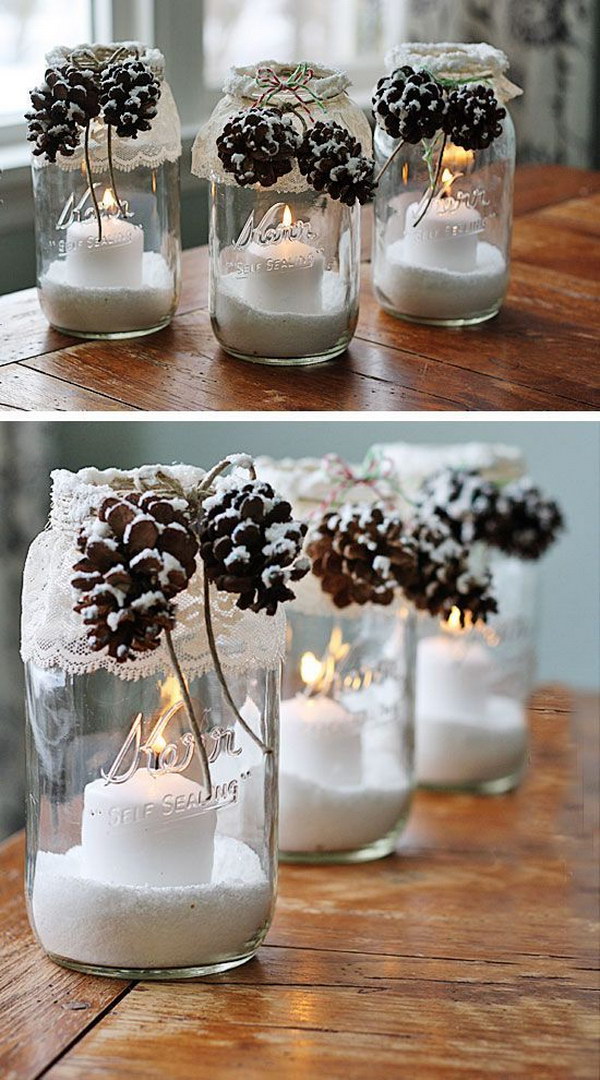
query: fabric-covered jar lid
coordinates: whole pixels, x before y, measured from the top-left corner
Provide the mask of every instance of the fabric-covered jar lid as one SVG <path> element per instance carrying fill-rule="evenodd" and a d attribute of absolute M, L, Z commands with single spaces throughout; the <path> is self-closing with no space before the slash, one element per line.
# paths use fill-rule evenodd
<path fill-rule="evenodd" d="M 485 43 L 433 43 L 407 42 L 393 47 L 387 54 L 385 58 L 386 67 L 390 73 L 406 64 L 416 70 L 425 69 L 437 79 L 458 84 L 481 81 L 490 82 L 499 101 L 504 103 L 521 94 L 522 90 L 509 80 L 505 74 L 509 66 L 509 59 L 503 51 Z"/>

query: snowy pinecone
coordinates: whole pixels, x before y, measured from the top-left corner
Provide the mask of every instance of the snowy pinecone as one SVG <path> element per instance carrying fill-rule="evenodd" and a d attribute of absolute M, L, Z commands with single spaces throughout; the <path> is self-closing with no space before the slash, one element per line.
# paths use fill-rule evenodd
<path fill-rule="evenodd" d="M 68 64 L 64 67 L 46 69 L 43 83 L 30 92 L 33 109 L 25 113 L 28 124 L 27 140 L 36 143 L 32 151 L 35 156 L 44 154 L 49 162 L 55 162 L 58 152 L 67 157 L 72 156 L 80 141 L 81 128 L 100 112 L 99 93 L 95 72 Z"/>
<path fill-rule="evenodd" d="M 240 487 L 225 481 L 218 493 L 203 501 L 198 529 L 201 555 L 207 577 L 219 590 L 238 594 L 237 607 L 257 612 L 264 610 L 267 615 L 274 615 L 279 604 L 295 597 L 288 583 L 300 580 L 309 571 L 309 560 L 300 554 L 307 526 L 292 518 L 290 504 L 275 493 L 270 484 L 259 481 L 249 481 Z"/>
<path fill-rule="evenodd" d="M 320 579 L 322 590 L 331 596 L 336 607 L 344 608 L 353 603 L 363 605 L 369 602 L 386 606 L 392 602 L 399 580 L 407 572 L 407 560 L 411 565 L 414 559 L 404 546 L 402 521 L 396 516 L 389 514 L 379 505 L 347 505 L 337 510 L 327 512 L 316 527 L 312 529 L 306 551 L 312 560 L 312 573 Z"/>
<path fill-rule="evenodd" d="M 257 183 L 264 187 L 273 186 L 279 178 L 292 171 L 300 140 L 290 116 L 275 108 L 255 106 L 235 114 L 229 118 L 216 142 L 218 155 L 227 172 L 232 173 L 239 185 L 245 186 Z"/>
<path fill-rule="evenodd" d="M 151 121 L 157 116 L 157 105 L 161 92 L 160 82 L 142 60 L 130 59 L 110 65 L 101 74 L 101 105 L 105 122 L 114 126 L 117 136 L 136 139 L 139 132 L 148 131 L 151 127 Z"/>
<path fill-rule="evenodd" d="M 468 150 L 486 149 L 502 132 L 501 120 L 506 116 L 506 110 L 499 105 L 492 88 L 481 85 L 473 87 L 463 86 L 452 91 L 448 97 L 447 111 L 444 120 L 444 130 L 454 144 Z"/>
<path fill-rule="evenodd" d="M 473 622 L 486 621 L 488 614 L 497 611 L 496 601 L 490 591 L 491 575 L 486 565 L 483 545 L 466 546 L 454 538 L 448 524 L 440 520 L 424 520 L 417 517 L 406 527 L 405 543 L 413 558 L 412 566 L 407 563 L 407 571 L 400 583 L 405 596 L 419 609 L 447 619 L 453 608 L 459 609 L 461 626 L 465 625 L 466 616 L 468 612 Z"/>
<path fill-rule="evenodd" d="M 487 541 L 507 554 L 529 560 L 538 559 L 555 541 L 565 525 L 562 513 L 556 502 L 543 496 L 539 489 L 528 479 L 522 479 L 507 485 L 498 492 L 495 517 L 487 524 L 486 535 Z"/>
<path fill-rule="evenodd" d="M 298 163 L 301 174 L 307 178 L 309 184 L 317 191 L 324 191 L 332 198 L 350 206 L 358 200 L 362 205 L 372 198 L 375 189 L 374 174 L 374 161 L 362 154 L 362 146 L 347 129 L 338 123 L 318 121 L 304 135 L 298 153 Z"/>
<path fill-rule="evenodd" d="M 372 104 L 373 115 L 377 125 L 393 138 L 413 144 L 424 138 L 432 138 L 442 126 L 446 111 L 446 102 L 443 87 L 430 75 L 425 71 L 414 71 L 410 66 L 404 66 L 379 80 L 373 95 Z"/>
<path fill-rule="evenodd" d="M 465 545 L 486 538 L 489 524 L 494 520 L 499 489 L 474 470 L 447 467 L 441 470 L 425 480 L 416 496 L 416 513 L 422 520 L 432 521 L 439 520 L 447 525 L 454 539 Z"/>
<path fill-rule="evenodd" d="M 111 657 L 120 663 L 157 648 L 162 630 L 174 628 L 175 620 L 174 596 L 186 588 L 196 568 L 197 540 L 191 528 L 185 500 L 164 497 L 152 492 L 141 495 L 137 493 L 105 498 L 95 519 L 81 531 L 77 543 L 84 556 L 74 567 L 75 574 L 71 582 L 78 598 L 73 610 L 81 613 L 86 627 L 89 647 L 94 651 L 106 649 Z"/>

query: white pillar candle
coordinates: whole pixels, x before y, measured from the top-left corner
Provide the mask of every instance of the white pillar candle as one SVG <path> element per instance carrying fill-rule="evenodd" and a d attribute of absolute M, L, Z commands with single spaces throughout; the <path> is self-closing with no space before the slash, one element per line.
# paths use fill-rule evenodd
<path fill-rule="evenodd" d="M 456 720 L 480 720 L 484 715 L 493 673 L 494 666 L 484 647 L 477 642 L 469 642 L 460 637 L 454 638 L 443 635 L 424 638 L 418 645 L 416 676 L 416 717 Z"/>
<path fill-rule="evenodd" d="M 277 236 L 272 243 L 259 243 L 253 240 L 245 250 L 245 263 L 247 274 L 245 282 L 245 300 L 251 307 L 269 312 L 288 313 L 313 313 L 322 311 L 322 283 L 324 268 L 324 258 L 321 253 L 295 236 L 295 229 L 290 208 L 286 205 L 281 225 L 276 228 Z"/>
<path fill-rule="evenodd" d="M 415 222 L 422 210 L 422 202 L 414 202 L 406 209 L 404 256 L 407 263 L 427 268 L 468 272 L 476 269 L 478 236 L 482 229 L 481 215 L 474 209 L 462 203 L 455 205 L 455 201 L 438 197 L 433 200 L 417 226 Z"/>
<path fill-rule="evenodd" d="M 360 784 L 362 768 L 361 716 L 354 716 L 339 704 L 331 699 L 323 696 L 306 697 L 300 694 L 281 703 L 280 748 L 281 772 L 310 779 L 315 785 L 324 785 L 332 787 L 351 787 Z"/>
<path fill-rule="evenodd" d="M 142 228 L 124 220 L 102 212 L 102 239 L 98 240 L 98 225 L 95 218 L 72 223 L 66 230 L 66 255 L 65 276 L 66 284 L 83 288 L 139 288 L 142 283 L 142 265 L 144 241 Z"/>
<path fill-rule="evenodd" d="M 123 783 L 108 783 L 103 779 L 94 780 L 85 787 L 82 823 L 82 874 L 95 880 L 118 885 L 179 886 L 210 882 L 213 867 L 214 837 L 217 815 L 215 809 L 205 809 L 200 786 L 182 775 L 142 766 Z"/>

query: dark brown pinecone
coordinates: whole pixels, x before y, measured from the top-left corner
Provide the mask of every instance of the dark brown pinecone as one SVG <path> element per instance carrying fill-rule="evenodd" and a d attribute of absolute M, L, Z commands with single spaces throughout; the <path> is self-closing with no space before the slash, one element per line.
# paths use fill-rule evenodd
<path fill-rule="evenodd" d="M 412 563 L 406 561 L 406 572 L 400 583 L 406 597 L 420 610 L 426 610 L 432 615 L 448 618 L 453 608 L 459 609 L 461 626 L 465 625 L 466 616 L 469 612 L 473 622 L 486 621 L 488 614 L 497 611 L 496 601 L 490 591 L 491 575 L 485 564 L 481 545 L 474 548 L 465 546 L 454 538 L 447 523 L 440 520 L 424 520 L 416 518 L 407 527 L 405 539 L 407 550 L 411 552 Z"/>
<path fill-rule="evenodd" d="M 105 650 L 119 663 L 135 658 L 138 654 L 157 649 L 162 629 L 173 629 L 175 622 L 174 596 L 186 588 L 196 568 L 197 540 L 191 528 L 184 500 L 168 498 L 149 492 L 108 497 L 100 506 L 97 517 L 81 531 L 77 543 L 84 556 L 74 567 L 72 585 L 79 597 L 73 609 L 82 614 L 84 623 L 88 626 L 88 644 L 93 651 Z"/>
<path fill-rule="evenodd" d="M 67 157 L 72 156 L 80 141 L 81 129 L 91 119 L 98 116 L 100 109 L 97 76 L 93 71 L 79 68 L 74 65 L 68 64 L 63 67 L 46 69 L 44 83 L 30 92 L 33 109 L 24 114 L 28 124 L 27 140 L 35 143 L 32 151 L 35 156 L 44 154 L 49 162 L 55 162 L 58 152 Z"/>
<path fill-rule="evenodd" d="M 327 512 L 310 535 L 307 552 L 312 561 L 312 573 L 320 579 L 323 591 L 331 596 L 336 607 L 344 608 L 353 603 L 361 605 L 369 602 L 382 605 L 391 604 L 398 584 L 414 561 L 413 555 L 405 548 L 402 521 L 395 515 L 390 515 L 379 505 L 347 505 L 337 510 Z"/>
<path fill-rule="evenodd" d="M 444 130 L 454 144 L 468 150 L 485 149 L 502 133 L 502 121 L 506 115 L 506 110 L 500 107 L 492 88 L 481 85 L 472 87 L 464 86 L 454 90 L 449 94 L 446 114 L 444 118 Z"/>
<path fill-rule="evenodd" d="M 498 488 L 474 470 L 447 467 L 426 479 L 417 495 L 416 502 L 416 513 L 420 519 L 433 522 L 439 520 L 447 525 L 454 539 L 465 545 L 487 538 L 489 524 L 495 519 L 498 494 Z"/>
<path fill-rule="evenodd" d="M 442 126 L 446 110 L 446 101 L 443 88 L 434 78 L 425 71 L 417 71 L 406 65 L 379 80 L 373 95 L 372 104 L 373 115 L 377 124 L 391 137 L 413 144 L 424 138 L 432 138 Z"/>
<path fill-rule="evenodd" d="M 130 59 L 110 65 L 101 74 L 101 94 L 100 101 L 105 122 L 113 126 L 118 137 L 136 139 L 138 133 L 149 130 L 152 122 L 157 114 L 157 105 L 161 92 L 160 82 L 142 60 Z"/>
<path fill-rule="evenodd" d="M 362 205 L 371 199 L 375 191 L 374 170 L 374 161 L 362 154 L 362 146 L 347 129 L 338 123 L 319 121 L 304 134 L 298 153 L 299 170 L 316 191 L 325 191 L 331 198 L 351 206 L 358 200 Z"/>
<path fill-rule="evenodd" d="M 489 543 L 509 555 L 528 560 L 538 559 L 555 541 L 565 525 L 562 513 L 556 502 L 543 496 L 539 489 L 528 478 L 509 484 L 498 492 L 495 516 L 489 521 L 486 531 L 486 538 Z"/>
<path fill-rule="evenodd" d="M 300 140 L 290 116 L 283 114 L 278 108 L 254 106 L 230 116 L 216 142 L 219 157 L 227 172 L 232 173 L 240 187 L 257 183 L 264 187 L 273 186 L 279 178 L 292 171 Z"/>
<path fill-rule="evenodd" d="M 237 605 L 242 610 L 265 611 L 267 615 L 275 615 L 278 604 L 296 597 L 287 585 L 304 577 L 310 566 L 309 560 L 300 554 L 307 525 L 292 518 L 290 504 L 275 493 L 270 484 L 260 481 L 249 481 L 241 487 L 226 484 L 221 491 L 203 502 L 199 524 L 200 552 L 208 579 L 220 590 L 238 594 Z"/>

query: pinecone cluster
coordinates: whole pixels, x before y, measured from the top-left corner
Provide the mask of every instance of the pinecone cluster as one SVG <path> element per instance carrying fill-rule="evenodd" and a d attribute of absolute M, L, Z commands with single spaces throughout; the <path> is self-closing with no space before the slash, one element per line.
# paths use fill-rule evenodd
<path fill-rule="evenodd" d="M 500 107 L 492 88 L 481 84 L 462 86 L 449 91 L 425 70 L 417 71 L 406 65 L 379 80 L 373 95 L 372 108 L 375 121 L 390 137 L 413 144 L 432 137 L 442 129 L 454 144 L 469 150 L 485 149 L 500 135 L 506 110 Z"/>
<path fill-rule="evenodd" d="M 238 184 L 245 186 L 257 183 L 264 187 L 273 186 L 279 178 L 291 172 L 300 143 L 300 136 L 296 131 L 290 116 L 273 107 L 254 107 L 237 113 L 229 119 L 217 141 L 218 155 L 226 170 L 234 175 Z"/>
<path fill-rule="evenodd" d="M 464 627 L 468 612 L 473 623 L 486 620 L 489 613 L 497 612 L 497 603 L 490 591 L 491 575 L 480 552 L 471 550 L 454 538 L 448 525 L 439 520 L 428 521 L 416 517 L 407 528 L 405 541 L 413 556 L 413 564 L 401 582 L 404 595 L 413 602 L 416 608 L 447 619 L 454 607 L 460 611 L 460 625 Z"/>
<path fill-rule="evenodd" d="M 158 647 L 163 629 L 172 629 L 175 623 L 174 597 L 186 588 L 196 568 L 197 540 L 191 528 L 184 500 L 166 498 L 151 492 L 146 494 L 134 493 L 105 499 L 92 523 L 81 531 L 77 542 L 83 556 L 74 567 L 75 574 L 71 583 L 78 597 L 74 610 L 82 615 L 86 625 L 89 647 L 94 651 L 106 650 L 119 664 Z"/>
<path fill-rule="evenodd" d="M 36 156 L 45 155 L 49 162 L 55 162 L 58 152 L 67 157 L 72 156 L 80 140 L 81 129 L 100 112 L 99 93 L 94 72 L 68 64 L 64 67 L 50 68 L 46 70 L 43 83 L 30 92 L 33 109 L 26 112 L 25 117 L 28 123 L 27 139 L 35 144 L 31 152 Z"/>
<path fill-rule="evenodd" d="M 315 190 L 325 192 L 332 198 L 351 206 L 357 201 L 364 203 L 372 197 L 374 190 L 374 162 L 363 155 L 361 145 L 346 128 L 337 123 L 319 121 L 307 130 L 302 138 L 295 129 L 291 116 L 272 106 L 266 107 L 255 106 L 230 117 L 217 141 L 218 155 L 226 171 L 233 174 L 238 184 L 244 186 L 257 183 L 264 187 L 273 186 L 279 178 L 291 172 L 296 161 L 301 173 Z"/>
<path fill-rule="evenodd" d="M 159 81 L 142 61 L 131 59 L 111 65 L 102 72 L 100 83 L 101 96 L 100 101 L 105 122 L 114 126 L 117 136 L 136 139 L 139 132 L 151 129 L 151 121 L 157 116 L 157 105 L 161 92 L 161 87 Z"/>
<path fill-rule="evenodd" d="M 477 471 L 457 468 L 445 468 L 428 478 L 422 485 L 417 497 L 417 516 L 423 521 L 439 521 L 445 524 L 453 538 L 463 545 L 487 538 L 489 526 L 496 514 L 498 490 L 494 484 L 484 479 Z"/>
<path fill-rule="evenodd" d="M 279 604 L 295 597 L 288 583 L 300 580 L 311 568 L 308 559 L 300 554 L 307 526 L 293 519 L 290 504 L 275 493 L 270 484 L 254 480 L 240 487 L 225 483 L 220 491 L 203 502 L 198 529 L 201 555 L 207 577 L 220 590 L 239 595 L 236 604 L 241 610 L 265 611 L 267 615 L 274 615 Z"/>
<path fill-rule="evenodd" d="M 523 479 L 510 484 L 498 492 L 495 509 L 495 515 L 489 522 L 486 529 L 486 537 L 489 543 L 509 555 L 528 560 L 538 560 L 555 541 L 558 535 L 565 527 L 564 518 L 556 502 L 545 497 L 529 479 Z"/>
<path fill-rule="evenodd" d="M 431 138 L 441 128 L 446 110 L 446 102 L 443 88 L 434 78 L 424 71 L 415 72 L 410 66 L 405 65 L 379 80 L 373 96 L 373 114 L 376 121 L 391 137 L 410 143 L 417 143 L 423 138 Z"/>
<path fill-rule="evenodd" d="M 320 579 L 322 590 L 331 596 L 336 607 L 344 608 L 353 603 L 363 605 L 369 602 L 388 606 L 393 600 L 395 590 L 412 565 L 414 560 L 404 541 L 402 521 L 395 515 L 390 515 L 379 505 L 347 505 L 338 510 L 327 512 L 312 532 L 306 551 L 312 560 L 312 573 Z"/>

